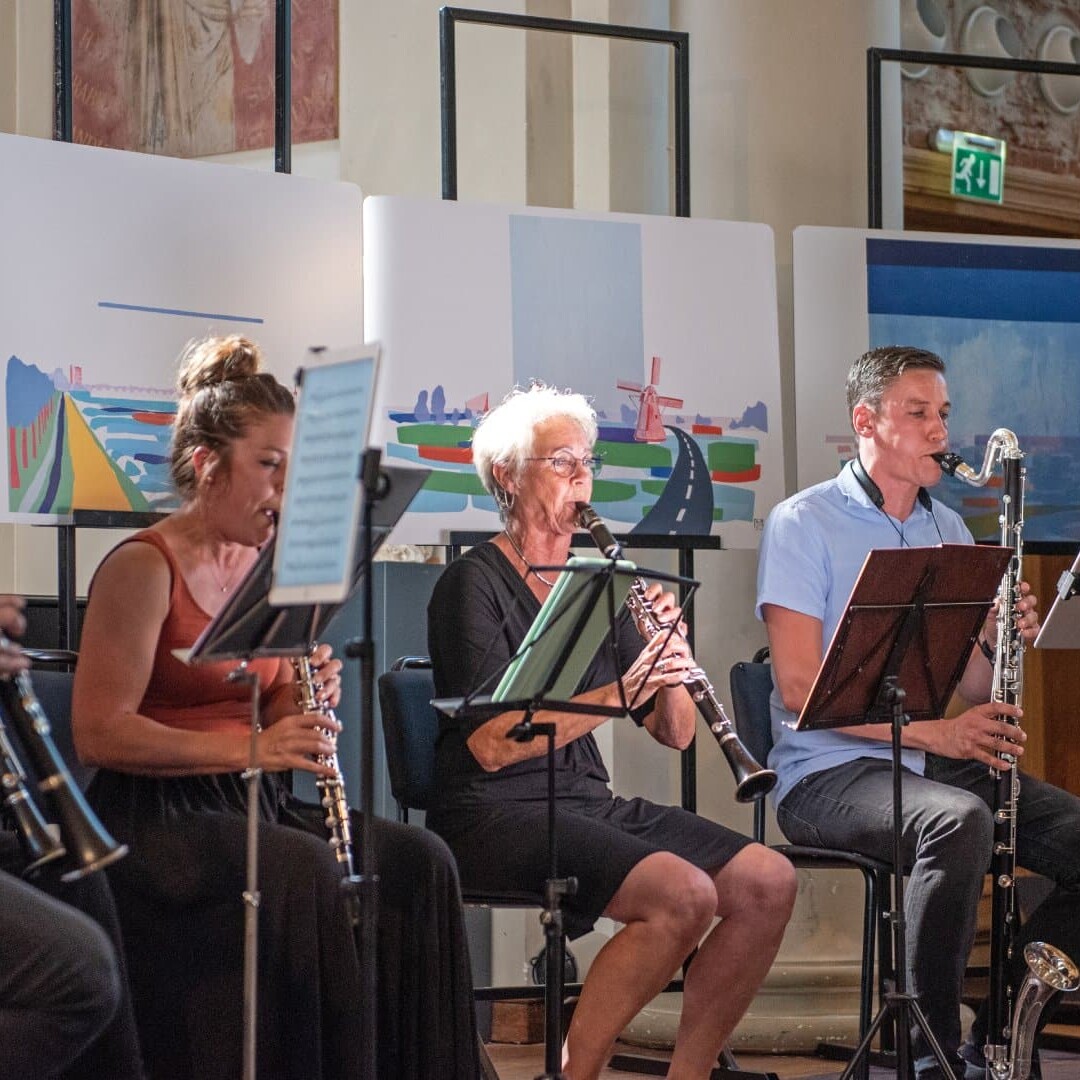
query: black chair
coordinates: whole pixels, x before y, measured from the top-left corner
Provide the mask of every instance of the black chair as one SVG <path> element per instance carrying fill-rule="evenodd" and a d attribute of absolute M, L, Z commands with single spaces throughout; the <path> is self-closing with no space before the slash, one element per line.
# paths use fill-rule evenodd
<path fill-rule="evenodd" d="M 879 992 L 883 994 L 892 971 L 891 941 L 888 933 L 878 933 L 878 923 L 886 918 L 890 895 L 891 865 L 854 852 L 792 844 L 777 844 L 770 847 L 789 858 L 795 867 L 805 869 L 855 869 L 862 874 L 864 885 L 863 932 L 862 937 L 859 1031 L 860 1042 L 873 1018 L 873 998 L 876 954 L 878 966 Z M 750 662 L 735 663 L 730 672 L 731 699 L 739 736 L 755 760 L 765 763 L 773 744 L 769 698 L 774 687 L 768 647 L 758 651 Z M 758 843 L 765 843 L 766 799 L 754 803 L 753 837 Z M 817 1049 L 818 1056 L 842 1060 L 850 1057 L 854 1049 L 821 1042 Z M 881 1030 L 882 1053 L 887 1055 L 895 1045 L 890 1024 L 885 1024 Z M 868 1076 L 869 1062 L 864 1056 L 858 1075 L 863 1080 Z M 875 1056 L 876 1063 L 883 1058 Z"/>
<path fill-rule="evenodd" d="M 385 748 L 392 793 L 397 803 L 399 820 L 407 823 L 410 810 L 426 810 L 430 803 L 434 778 L 435 746 L 438 729 L 438 716 L 431 702 L 436 692 L 428 657 L 402 657 L 395 661 L 390 670 L 379 677 L 378 688 Z M 463 889 L 462 898 L 466 906 L 500 908 L 544 908 L 542 893 L 479 893 Z M 475 1001 L 538 999 L 544 996 L 543 986 L 477 986 L 474 991 Z M 565 998 L 577 997 L 582 987 L 576 981 L 576 969 L 569 958 Z M 499 1079 L 481 1039 L 481 1064 L 486 1080 Z"/>

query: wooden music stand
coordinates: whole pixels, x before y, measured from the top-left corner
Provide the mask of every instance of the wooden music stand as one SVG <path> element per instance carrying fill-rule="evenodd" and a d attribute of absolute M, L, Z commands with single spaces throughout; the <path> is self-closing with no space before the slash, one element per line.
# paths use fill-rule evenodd
<path fill-rule="evenodd" d="M 960 679 L 1012 553 L 1010 548 L 945 545 L 939 547 L 872 550 L 867 556 L 795 729 L 800 730 L 850 726 L 889 720 L 892 726 L 893 831 L 893 908 L 889 916 L 896 962 L 894 984 L 839 1080 L 849 1080 L 863 1060 L 886 1017 L 896 1014 L 897 1077 L 909 1076 L 911 1020 L 920 1028 L 945 1076 L 952 1075 L 951 1068 L 914 995 L 907 991 L 907 963 L 901 821 L 902 813 L 902 728 L 910 721 L 942 717 Z"/>

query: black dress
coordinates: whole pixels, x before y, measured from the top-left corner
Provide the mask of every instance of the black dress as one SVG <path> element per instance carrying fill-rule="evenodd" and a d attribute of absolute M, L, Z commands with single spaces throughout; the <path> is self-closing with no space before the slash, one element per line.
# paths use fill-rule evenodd
<path fill-rule="evenodd" d="M 108 870 L 126 943 L 136 1020 L 151 1080 L 238 1080 L 242 1062 L 246 785 L 238 773 L 156 778 L 100 769 L 88 790 L 89 800 L 114 838 L 129 845 L 130 854 Z M 263 775 L 260 788 L 257 1058 L 259 1080 L 356 1080 L 360 1051 L 359 963 L 352 929 L 343 901 L 340 869 L 327 840 L 322 810 L 291 797 L 277 776 Z M 474 1080 L 478 1074 L 477 1043 L 468 954 L 456 868 L 446 845 L 429 832 L 376 818 L 371 831 L 379 876 L 376 949 L 378 1077 L 399 1080 Z M 171 600 L 141 712 L 189 728 L 210 714 L 215 726 L 243 722 L 247 687 L 222 683 L 217 664 L 187 669 L 171 653 L 209 620 L 190 595 L 173 557 L 157 533 L 137 535 L 161 549 L 173 571 Z M 354 838 L 360 837 L 361 816 L 353 813 Z"/>
<path fill-rule="evenodd" d="M 571 938 L 589 931 L 635 864 L 656 851 L 671 851 L 704 870 L 716 871 L 752 840 L 683 809 L 614 796 L 595 738 L 590 732 L 556 751 L 556 830 L 560 873 L 578 877 L 578 893 L 564 901 L 565 923 Z M 443 718 L 436 750 L 436 796 L 425 821 L 449 843 L 467 889 L 481 891 L 541 891 L 547 874 L 547 775 L 544 755 L 528 759 L 492 772 L 484 772 L 466 745 L 469 735 L 485 720 L 457 721 Z M 483 687 L 489 693 L 539 611 L 540 603 L 496 544 L 483 542 L 450 565 L 437 583 L 428 610 L 429 646 L 437 695 L 460 698 Z M 644 644 L 626 611 L 618 615 L 614 657 L 609 642 L 602 645 L 576 692 L 580 693 L 613 682 L 639 655 Z M 630 715 L 639 725 L 652 707 L 648 702 Z"/>

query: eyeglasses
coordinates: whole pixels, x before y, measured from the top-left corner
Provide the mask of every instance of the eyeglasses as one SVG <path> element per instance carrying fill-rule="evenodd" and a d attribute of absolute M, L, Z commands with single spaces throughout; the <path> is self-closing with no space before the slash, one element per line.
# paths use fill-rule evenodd
<path fill-rule="evenodd" d="M 564 478 L 569 478 L 575 474 L 579 466 L 583 467 L 596 477 L 600 474 L 603 462 L 601 457 L 593 455 L 587 455 L 580 458 L 567 452 L 562 452 L 551 456 L 526 458 L 527 461 L 547 461 L 557 476 Z"/>

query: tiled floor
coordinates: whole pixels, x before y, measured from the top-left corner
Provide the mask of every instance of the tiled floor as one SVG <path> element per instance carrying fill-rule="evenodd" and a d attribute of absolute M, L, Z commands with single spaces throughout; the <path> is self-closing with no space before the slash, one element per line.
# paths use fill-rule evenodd
<path fill-rule="evenodd" d="M 776 1074 L 777 1080 L 835 1080 L 844 1068 L 844 1064 L 811 1057 L 740 1055 L 738 1063 L 742 1070 Z M 501 1080 L 533 1080 L 543 1073 L 544 1051 L 542 1044 L 519 1046 L 490 1044 L 487 1049 Z M 1080 1076 L 1080 1055 L 1046 1051 L 1043 1056 L 1043 1080 L 1077 1080 Z M 630 1080 L 634 1073 L 608 1068 L 601 1073 L 601 1080 Z M 891 1080 L 895 1071 L 875 1067 L 871 1071 L 871 1080 Z M 616 1051 L 656 1057 L 661 1055 L 630 1047 L 618 1047 Z"/>
<path fill-rule="evenodd" d="M 813 1077 L 838 1076 L 844 1065 L 810 1057 L 741 1055 L 738 1064 L 744 1070 L 759 1070 L 775 1073 L 780 1080 L 795 1080 Z M 533 1080 L 544 1072 L 544 1048 L 540 1043 L 526 1046 L 488 1045 L 488 1051 L 501 1080 Z M 601 1073 L 601 1080 L 630 1080 L 634 1073 L 608 1068 Z M 633 1047 L 619 1046 L 616 1052 L 661 1058 L 663 1055 Z"/>

